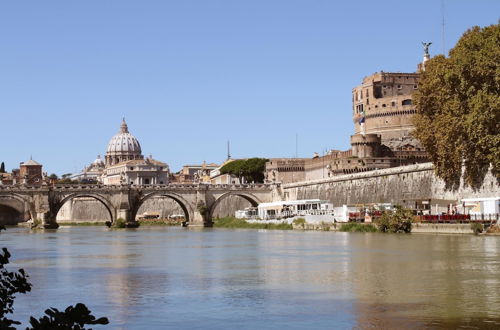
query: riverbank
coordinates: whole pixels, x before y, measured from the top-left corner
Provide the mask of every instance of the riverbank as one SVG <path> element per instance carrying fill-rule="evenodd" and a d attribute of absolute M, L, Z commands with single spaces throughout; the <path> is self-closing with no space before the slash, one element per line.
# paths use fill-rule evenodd
<path fill-rule="evenodd" d="M 104 226 L 106 225 L 104 221 L 96 222 L 64 222 L 60 221 L 62 222 L 58 222 L 59 226 Z"/>
<path fill-rule="evenodd" d="M 213 228 L 231 228 L 236 229 L 236 228 L 259 229 L 269 229 L 288 230 L 292 230 L 293 228 L 292 224 L 289 224 L 285 222 L 279 223 L 250 223 L 243 219 L 239 219 L 232 217 L 226 217 L 224 218 L 214 219 L 213 224 Z"/>
<path fill-rule="evenodd" d="M 177 221 L 159 220 L 140 220 L 138 221 L 141 226 L 181 226 L 181 221 L 175 220 Z"/>

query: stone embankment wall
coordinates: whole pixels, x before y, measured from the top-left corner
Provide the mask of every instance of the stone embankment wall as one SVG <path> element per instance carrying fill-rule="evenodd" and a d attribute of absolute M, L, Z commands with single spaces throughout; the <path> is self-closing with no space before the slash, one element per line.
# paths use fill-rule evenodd
<path fill-rule="evenodd" d="M 102 203 L 92 198 L 75 198 L 65 203 L 57 215 L 56 222 L 104 222 L 110 220 L 109 213 Z M 159 212 L 162 219 L 172 215 L 184 214 L 180 206 L 172 199 L 159 196 L 146 200 L 143 205 L 139 208 L 138 215 L 148 212 Z M 243 198 L 236 196 L 229 196 L 223 199 L 217 207 L 213 215 L 214 218 L 229 216 L 234 216 L 235 211 L 241 209 L 251 206 L 249 202 Z"/>
<path fill-rule="evenodd" d="M 420 164 L 367 172 L 354 174 L 337 176 L 327 179 L 301 182 L 282 185 L 282 192 L 285 200 L 306 199 L 313 199 L 317 198 L 331 202 L 335 206 L 374 203 L 390 203 L 411 206 L 415 200 L 435 199 L 450 200 L 459 200 L 463 198 L 486 197 L 500 196 L 500 188 L 495 177 L 490 172 L 486 176 L 480 189 L 476 190 L 461 185 L 457 191 L 446 191 L 444 182 L 435 176 L 431 163 Z"/>
<path fill-rule="evenodd" d="M 474 233 L 472 229 L 470 224 L 440 224 L 418 223 L 414 223 L 412 226 L 412 233 L 434 233 L 457 234 L 472 234 Z"/>

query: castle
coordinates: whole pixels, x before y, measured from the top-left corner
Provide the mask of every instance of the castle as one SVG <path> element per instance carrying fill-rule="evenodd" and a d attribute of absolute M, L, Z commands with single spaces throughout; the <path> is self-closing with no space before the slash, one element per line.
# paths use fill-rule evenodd
<path fill-rule="evenodd" d="M 423 146 L 410 134 L 413 129 L 412 118 L 416 112 L 412 99 L 412 93 L 417 90 L 421 72 L 424 68 L 425 62 L 430 58 L 426 48 L 423 63 L 419 64 L 417 72 L 411 73 L 387 72 L 378 72 L 364 78 L 361 84 L 352 89 L 352 116 L 354 123 L 354 133 L 350 138 L 351 149 L 345 151 L 337 150 L 331 150 L 323 156 L 316 154 L 311 158 L 271 158 L 266 165 L 266 181 L 271 182 L 287 183 L 327 178 L 337 175 L 354 173 L 420 163 L 429 161 Z"/>

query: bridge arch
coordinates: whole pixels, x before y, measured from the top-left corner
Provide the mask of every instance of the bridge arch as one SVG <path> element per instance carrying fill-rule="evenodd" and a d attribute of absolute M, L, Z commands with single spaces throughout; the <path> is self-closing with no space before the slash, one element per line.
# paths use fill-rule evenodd
<path fill-rule="evenodd" d="M 108 199 L 101 195 L 92 193 L 73 193 L 66 196 L 58 202 L 57 202 L 52 211 L 53 217 L 53 221 L 56 222 L 57 215 L 60 210 L 66 202 L 76 198 L 92 198 L 98 201 L 105 207 L 109 214 L 111 222 L 115 222 L 115 208 Z"/>
<path fill-rule="evenodd" d="M 211 221 L 216 208 L 220 203 L 222 200 L 230 196 L 238 196 L 243 198 L 249 202 L 253 207 L 257 207 L 261 202 L 257 197 L 250 193 L 233 191 L 230 191 L 225 193 L 218 197 L 212 205 L 211 204 L 209 215 L 209 220 Z"/>
<path fill-rule="evenodd" d="M 15 194 L 0 194 L 0 224 L 16 224 L 23 221 L 28 220 L 29 217 L 33 218 L 35 214 L 31 203 L 22 196 Z"/>
<path fill-rule="evenodd" d="M 141 198 L 135 205 L 132 210 L 131 215 L 131 219 L 136 219 L 137 214 L 140 208 L 144 203 L 147 199 L 148 200 L 153 197 L 166 197 L 171 199 L 175 201 L 180 206 L 183 211 L 185 215 L 185 220 L 188 224 L 193 218 L 193 209 L 189 202 L 179 195 L 175 193 L 168 192 L 164 192 L 158 191 L 160 192 L 156 192 L 150 193 Z"/>

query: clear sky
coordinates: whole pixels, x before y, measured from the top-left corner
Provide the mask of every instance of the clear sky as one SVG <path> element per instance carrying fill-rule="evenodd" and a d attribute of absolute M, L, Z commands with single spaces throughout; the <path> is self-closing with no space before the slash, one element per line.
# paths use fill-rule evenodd
<path fill-rule="evenodd" d="M 167 162 L 175 172 L 184 164 L 225 161 L 226 141 L 230 139 L 232 158 L 253 157 L 291 157 L 295 155 L 295 137 L 298 133 L 298 157 L 309 157 L 328 148 L 347 149 L 353 129 L 351 114 L 351 91 L 364 77 L 380 70 L 413 72 L 423 53 L 421 41 L 432 41 L 431 54 L 441 53 L 441 0 L 397 1 L 269 0 L 177 0 L 127 0 L 37 1 L 1 0 L 0 5 L 0 158 L 9 170 L 30 157 L 42 163 L 46 172 L 60 174 L 77 171 L 104 152 L 108 141 L 118 131 L 122 116 L 126 117 L 130 132 L 140 140 L 144 155 Z M 445 46 L 448 51 L 465 30 L 475 25 L 482 26 L 499 23 L 500 0 L 445 0 Z"/>

